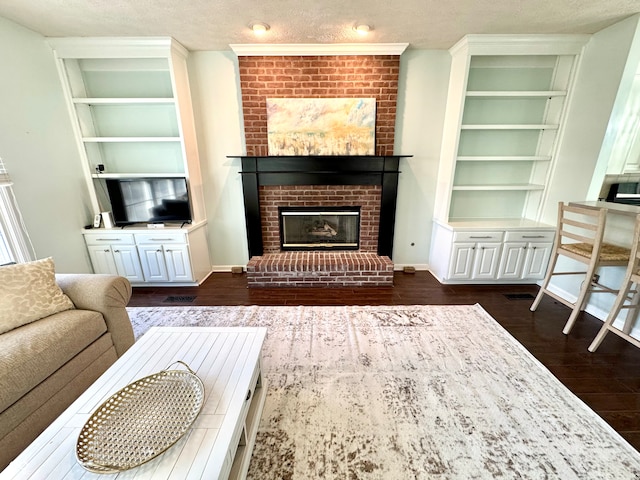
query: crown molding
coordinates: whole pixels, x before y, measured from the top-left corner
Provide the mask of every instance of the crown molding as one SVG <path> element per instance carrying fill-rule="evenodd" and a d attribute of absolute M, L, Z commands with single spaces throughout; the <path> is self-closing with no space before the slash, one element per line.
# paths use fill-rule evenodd
<path fill-rule="evenodd" d="M 459 53 L 475 55 L 563 55 L 580 54 L 584 46 L 588 42 L 592 35 L 586 34 L 558 34 L 554 35 L 544 34 L 468 34 L 448 50 L 453 56 Z"/>
<path fill-rule="evenodd" d="M 230 44 L 231 48 L 237 56 L 315 56 L 338 55 L 401 55 L 408 46 L 408 43 L 393 43 L 371 44 L 356 44 Z"/>
<path fill-rule="evenodd" d="M 171 52 L 175 52 L 186 58 L 188 53 L 185 47 L 171 37 L 47 37 L 46 40 L 51 47 L 55 51 L 58 58 L 141 58 L 166 57 Z"/>

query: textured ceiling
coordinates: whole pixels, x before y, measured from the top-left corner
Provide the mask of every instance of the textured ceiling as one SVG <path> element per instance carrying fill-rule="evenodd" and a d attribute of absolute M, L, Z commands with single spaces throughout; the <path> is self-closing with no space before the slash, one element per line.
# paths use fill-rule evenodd
<path fill-rule="evenodd" d="M 0 15 L 46 36 L 172 36 L 190 50 L 226 50 L 231 43 L 409 43 L 411 48 L 447 49 L 467 33 L 594 33 L 640 10 L 640 0 L 346 0 L 26 0 L 0 0 Z M 265 22 L 272 27 L 266 34 L 258 40 L 247 27 L 254 22 Z M 364 39 L 351 29 L 357 23 L 370 24 L 374 30 Z"/>

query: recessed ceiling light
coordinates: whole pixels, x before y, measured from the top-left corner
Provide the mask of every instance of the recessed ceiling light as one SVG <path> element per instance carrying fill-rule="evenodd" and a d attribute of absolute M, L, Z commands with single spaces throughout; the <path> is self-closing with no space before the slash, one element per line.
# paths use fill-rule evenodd
<path fill-rule="evenodd" d="M 369 25 L 363 24 L 359 24 L 354 26 L 354 30 L 359 34 L 364 36 L 368 34 L 369 32 L 373 30 L 373 28 Z"/>
<path fill-rule="evenodd" d="M 254 33 L 254 34 L 258 35 L 262 35 L 267 32 L 270 28 L 269 24 L 259 22 L 257 23 L 251 24 L 250 27 Z"/>

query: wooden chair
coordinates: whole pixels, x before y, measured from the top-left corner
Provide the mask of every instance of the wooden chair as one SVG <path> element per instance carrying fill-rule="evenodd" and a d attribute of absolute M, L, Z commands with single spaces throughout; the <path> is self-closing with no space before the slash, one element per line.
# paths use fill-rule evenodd
<path fill-rule="evenodd" d="M 615 301 L 609 314 L 603 325 L 591 344 L 587 349 L 591 352 L 595 352 L 608 332 L 610 331 L 614 333 L 638 347 L 640 347 L 640 341 L 630 335 L 631 329 L 637 316 L 640 299 L 639 289 L 640 281 L 640 214 L 636 218 L 634 237 L 631 249 L 631 253 L 624 279 Z M 612 326 L 622 309 L 626 309 L 627 311 L 624 323 L 622 329 Z"/>
<path fill-rule="evenodd" d="M 607 210 L 603 208 L 591 208 L 583 206 L 567 205 L 560 201 L 558 209 L 558 223 L 552 255 L 546 276 L 530 310 L 536 311 L 544 293 L 572 309 L 570 316 L 562 332 L 567 335 L 571 330 L 579 314 L 584 308 L 591 293 L 606 293 L 617 294 L 619 290 L 609 288 L 599 283 L 594 276 L 600 267 L 609 266 L 624 266 L 628 264 L 630 256 L 630 249 L 607 243 L 603 241 Z M 584 278 L 575 303 L 561 297 L 547 288 L 552 278 L 561 275 L 582 275 Z M 555 271 L 558 259 L 562 255 L 586 265 L 586 271 Z"/>

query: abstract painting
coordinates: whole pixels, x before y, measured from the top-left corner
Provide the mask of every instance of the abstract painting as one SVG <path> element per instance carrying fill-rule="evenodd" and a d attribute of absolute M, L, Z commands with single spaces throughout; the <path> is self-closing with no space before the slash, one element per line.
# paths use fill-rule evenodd
<path fill-rule="evenodd" d="M 267 98 L 267 119 L 269 155 L 275 156 L 280 155 L 288 156 L 307 155 L 373 155 L 375 150 L 375 125 L 376 107 L 375 98 Z"/>

